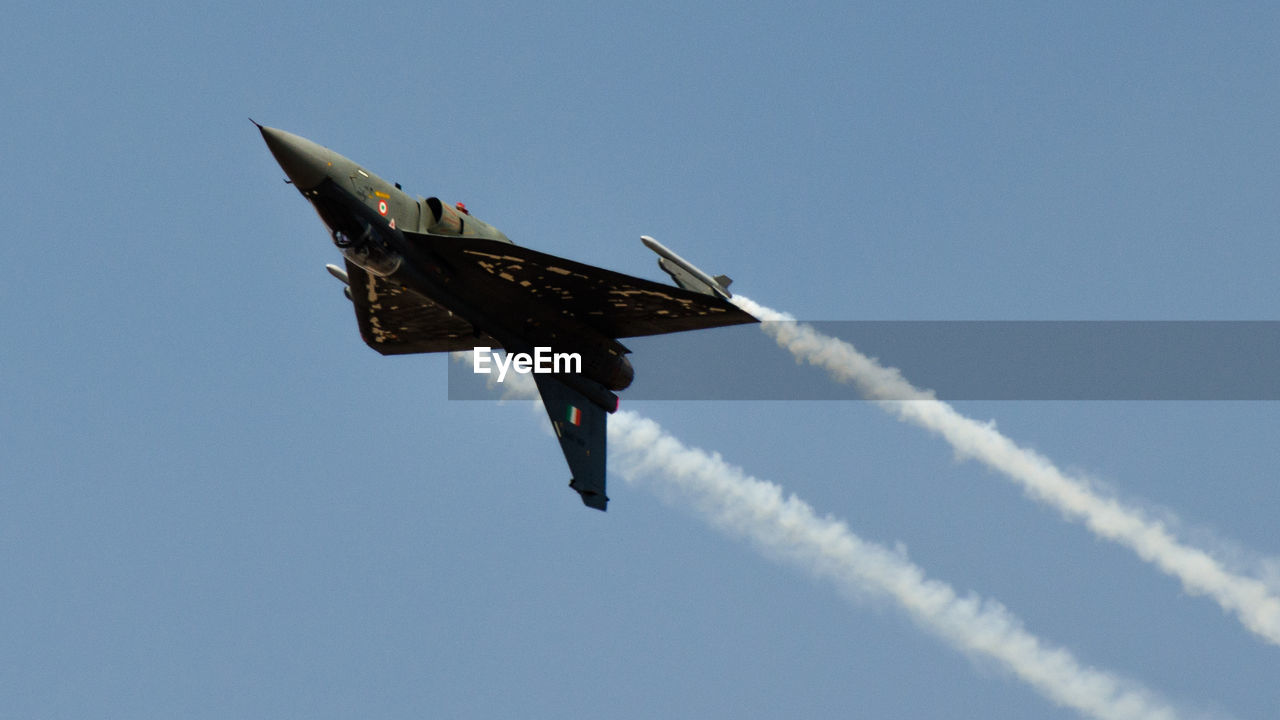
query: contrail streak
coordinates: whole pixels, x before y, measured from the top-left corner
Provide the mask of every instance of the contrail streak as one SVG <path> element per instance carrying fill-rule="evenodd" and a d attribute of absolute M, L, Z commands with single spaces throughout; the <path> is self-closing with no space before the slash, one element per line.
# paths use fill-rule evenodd
<path fill-rule="evenodd" d="M 614 451 L 615 469 L 632 482 L 643 475 L 664 490 L 677 490 L 720 527 L 749 539 L 767 554 L 789 561 L 835 583 L 848 594 L 860 596 L 870 594 L 890 598 L 922 626 L 964 652 L 993 659 L 1056 704 L 1072 708 L 1087 716 L 1109 720 L 1166 719 L 1180 717 L 1173 707 L 1138 684 L 1099 669 L 1083 666 L 1068 650 L 1050 645 L 1025 629 L 1019 619 L 999 603 L 974 596 L 960 597 L 950 585 L 929 578 L 901 553 L 858 538 L 842 521 L 817 516 L 811 506 L 794 496 L 784 497 L 780 486 L 748 476 L 716 455 L 687 447 L 663 431 L 657 423 L 622 410 L 609 421 L 609 441 Z"/>
<path fill-rule="evenodd" d="M 860 539 L 840 520 L 818 517 L 809 505 L 793 495 L 784 499 L 780 486 L 750 477 L 716 455 L 686 447 L 652 421 L 628 411 L 615 412 L 607 427 L 613 455 L 610 464 L 631 483 L 647 475 L 659 490 L 680 491 L 717 525 L 748 538 L 767 554 L 788 560 L 830 580 L 851 596 L 873 594 L 895 600 L 915 621 L 961 651 L 993 659 L 1054 703 L 1074 709 L 1087 716 L 1108 720 L 1171 720 L 1181 716 L 1173 707 L 1137 683 L 1095 668 L 1085 667 L 1066 649 L 1052 647 L 1023 628 L 1021 621 L 1000 603 L 970 595 L 962 598 L 946 583 L 930 579 L 902 553 Z M 538 399 L 532 379 L 517 375 L 501 385 L 504 399 Z M 453 353 L 455 361 L 471 361 L 466 353 Z"/>
<path fill-rule="evenodd" d="M 1280 601 L 1263 581 L 1235 573 L 1205 551 L 1190 546 L 1179 540 L 1164 524 L 1147 516 L 1143 511 L 1097 493 L 1085 479 L 1069 477 L 1042 455 L 1021 447 L 997 431 L 993 425 L 964 417 L 948 404 L 909 384 L 895 368 L 885 368 L 844 341 L 825 335 L 791 317 L 738 295 L 733 302 L 762 320 L 762 329 L 798 359 L 824 368 L 837 380 L 855 385 L 868 399 L 875 400 L 888 412 L 942 436 L 960 456 L 976 459 L 1020 484 L 1029 496 L 1062 512 L 1067 518 L 1081 522 L 1098 536 L 1128 547 L 1144 560 L 1181 581 L 1187 593 L 1210 596 L 1226 611 L 1235 614 L 1246 628 L 1272 644 L 1280 645 Z"/>

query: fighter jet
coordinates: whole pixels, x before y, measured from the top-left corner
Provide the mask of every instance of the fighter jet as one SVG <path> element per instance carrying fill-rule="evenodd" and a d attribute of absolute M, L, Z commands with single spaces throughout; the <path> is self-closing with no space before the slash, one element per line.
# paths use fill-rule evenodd
<path fill-rule="evenodd" d="M 462 202 L 451 206 L 434 197 L 413 197 L 349 159 L 303 137 L 254 123 L 291 184 L 314 206 L 344 260 L 345 269 L 329 264 L 328 270 L 345 284 L 363 341 L 382 355 L 460 351 L 500 345 L 510 357 L 565 357 L 579 360 L 532 373 L 571 472 L 570 486 L 588 507 L 606 511 L 606 417 L 618 409 L 618 392 L 631 384 L 635 372 L 619 339 L 757 322 L 756 318 L 728 302 L 730 278 L 710 276 L 647 236 L 641 239 L 659 255 L 659 266 L 677 285 L 673 287 L 516 246 L 502 232 L 469 214 Z"/>

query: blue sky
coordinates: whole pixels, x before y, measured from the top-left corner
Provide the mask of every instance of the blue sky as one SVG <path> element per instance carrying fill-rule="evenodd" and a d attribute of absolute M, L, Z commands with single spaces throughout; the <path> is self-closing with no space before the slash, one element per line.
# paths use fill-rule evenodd
<path fill-rule="evenodd" d="M 133 3 L 123 8 L 42 5 L 11 8 L 0 31 L 0 143 L 10 264 L 0 280 L 0 578 L 0 717 L 777 717 L 1072 717 L 989 663 L 959 654 L 882 601 L 849 602 L 821 580 L 765 558 L 644 486 L 614 481 L 608 515 L 582 509 L 556 446 L 528 406 L 447 401 L 444 357 L 382 358 L 361 343 L 348 304 L 322 266 L 338 258 L 316 215 L 288 185 L 247 117 L 301 134 L 351 157 L 412 193 L 460 201 L 522 245 L 633 274 L 663 279 L 637 238 L 649 233 L 761 303 L 813 320 L 1274 320 L 1280 185 L 1279 13 L 1267 4 L 1149 6 L 741 4 L 730 10 L 683 4 L 270 4 L 247 10 L 212 4 Z M 1270 718 L 1280 703 L 1280 652 L 1124 550 L 1098 540 L 928 434 L 862 402 L 636 402 L 623 404 L 659 421 L 674 435 L 789 489 L 875 543 L 902 544 L 931 576 L 1006 604 L 1036 634 L 1161 693 L 1180 707 L 1244 718 Z M 969 402 L 958 408 L 1136 503 L 1177 514 L 1184 536 L 1252 558 L 1279 556 L 1275 403 Z"/>

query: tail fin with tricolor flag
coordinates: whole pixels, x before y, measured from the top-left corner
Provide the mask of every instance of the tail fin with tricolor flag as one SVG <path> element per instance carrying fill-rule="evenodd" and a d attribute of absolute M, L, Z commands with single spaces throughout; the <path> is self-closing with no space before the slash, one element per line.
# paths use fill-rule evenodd
<path fill-rule="evenodd" d="M 547 412 L 571 472 L 570 487 L 579 493 L 585 505 L 603 511 L 607 509 L 606 480 L 605 474 L 607 417 L 616 407 L 616 395 L 611 409 L 606 408 L 557 376 L 544 374 L 533 374 Z M 601 387 L 605 395 L 613 395 Z"/>

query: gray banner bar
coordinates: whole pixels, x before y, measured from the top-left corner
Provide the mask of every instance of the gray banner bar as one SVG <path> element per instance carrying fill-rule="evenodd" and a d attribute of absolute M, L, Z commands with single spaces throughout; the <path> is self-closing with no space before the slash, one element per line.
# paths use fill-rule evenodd
<path fill-rule="evenodd" d="M 806 323 L 828 336 L 847 342 L 887 367 L 896 367 L 916 388 L 933 390 L 941 400 L 1280 400 L 1280 321 L 848 321 Z M 632 387 L 620 393 L 624 400 L 862 400 L 855 387 L 833 381 L 824 369 L 801 363 L 755 325 L 623 340 L 634 351 L 630 357 L 637 373 Z M 495 395 L 466 363 L 452 362 L 449 373 L 449 399 L 495 399 Z"/>

